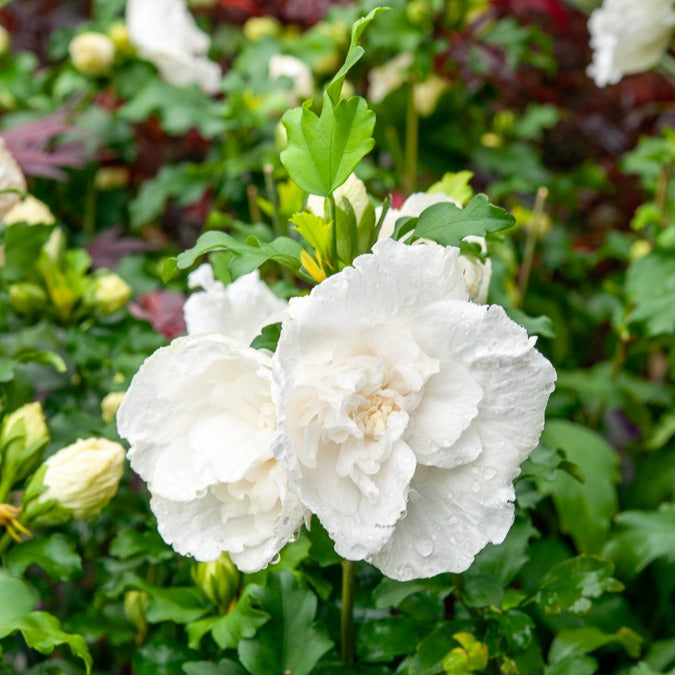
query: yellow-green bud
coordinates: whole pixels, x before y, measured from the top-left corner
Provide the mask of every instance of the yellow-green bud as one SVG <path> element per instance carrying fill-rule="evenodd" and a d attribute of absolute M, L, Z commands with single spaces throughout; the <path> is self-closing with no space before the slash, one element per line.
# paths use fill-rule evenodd
<path fill-rule="evenodd" d="M 111 190 L 125 186 L 129 182 L 130 172 L 126 167 L 101 167 L 95 175 L 94 184 L 97 189 L 102 191 Z"/>
<path fill-rule="evenodd" d="M 31 282 L 18 282 L 10 285 L 9 290 L 9 301 L 10 305 L 17 313 L 25 315 L 37 315 L 44 311 L 48 305 L 48 299 L 47 294 L 44 289 L 40 286 Z"/>
<path fill-rule="evenodd" d="M 8 31 L 2 26 L 0 26 L 0 57 L 5 55 L 9 51 L 11 43 L 11 37 Z"/>
<path fill-rule="evenodd" d="M 125 450 L 120 444 L 101 438 L 91 438 L 83 440 L 79 440 L 55 453 L 44 462 L 45 471 L 41 477 L 42 484 L 46 489 L 40 493 L 37 502 L 44 503 L 53 500 L 61 507 L 70 511 L 75 519 L 91 519 L 97 516 L 115 495 L 123 472 Z M 32 486 L 32 492 L 41 486 Z"/>
<path fill-rule="evenodd" d="M 118 275 L 111 273 L 106 274 L 93 278 L 89 286 L 85 292 L 84 299 L 85 306 L 89 307 L 98 313 L 104 315 L 111 314 L 122 309 L 130 298 L 132 294 L 132 289 Z"/>
<path fill-rule="evenodd" d="M 125 593 L 123 605 L 126 618 L 136 629 L 137 633 L 136 638 L 136 643 L 140 645 L 143 641 L 147 632 L 148 624 L 145 610 L 149 601 L 149 596 L 146 591 L 130 590 Z"/>
<path fill-rule="evenodd" d="M 93 32 L 86 32 L 74 37 L 69 46 L 69 53 L 74 66 L 81 73 L 92 76 L 100 76 L 106 74 L 110 69 L 113 63 L 115 55 L 115 45 L 109 37 L 101 33 Z"/>
<path fill-rule="evenodd" d="M 652 246 L 649 240 L 641 239 L 636 241 L 632 244 L 630 249 L 629 256 L 631 260 L 636 260 L 650 253 Z"/>
<path fill-rule="evenodd" d="M 4 488 L 10 488 L 12 484 L 28 475 L 40 459 L 42 451 L 49 440 L 49 434 L 41 404 L 37 401 L 22 406 L 5 416 L 0 427 L 0 466 L 1 482 Z"/>
<path fill-rule="evenodd" d="M 245 23 L 243 27 L 243 32 L 247 40 L 252 42 L 256 42 L 267 36 L 276 36 L 280 34 L 281 30 L 281 25 L 278 20 L 272 17 L 250 17 Z"/>
<path fill-rule="evenodd" d="M 240 576 L 239 572 L 230 559 L 227 553 L 223 553 L 216 561 L 195 563 L 191 570 L 191 575 L 195 584 L 222 613 L 226 613 L 236 594 L 239 584 Z"/>
<path fill-rule="evenodd" d="M 433 16 L 433 10 L 430 4 L 427 0 L 410 0 L 406 6 L 406 15 L 411 24 L 416 26 L 420 26 L 430 22 Z"/>
<path fill-rule="evenodd" d="M 117 392 L 111 392 L 105 396 L 101 403 L 102 418 L 106 423 L 111 422 L 114 418 L 124 397 L 126 392 L 121 391 Z"/>
<path fill-rule="evenodd" d="M 121 22 L 117 22 L 110 26 L 107 31 L 107 36 L 112 42 L 117 52 L 122 53 L 127 53 L 132 51 L 132 46 L 130 41 L 128 29 L 125 23 Z"/>

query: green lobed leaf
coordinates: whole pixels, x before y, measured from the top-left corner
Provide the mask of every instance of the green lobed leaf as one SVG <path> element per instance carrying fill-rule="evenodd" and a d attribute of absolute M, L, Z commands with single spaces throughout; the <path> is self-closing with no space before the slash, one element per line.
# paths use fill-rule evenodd
<path fill-rule="evenodd" d="M 560 563 L 550 570 L 542 580 L 535 596 L 536 602 L 549 614 L 559 614 L 565 611 L 577 614 L 586 613 L 591 609 L 592 604 L 591 599 L 599 597 L 607 592 L 620 592 L 623 588 L 623 584 L 611 576 L 615 568 L 610 561 L 594 556 L 579 556 Z"/>
<path fill-rule="evenodd" d="M 288 111 L 281 119 L 288 133 L 288 146 L 281 154 L 281 160 L 293 180 L 306 192 L 322 196 L 328 196 L 345 181 L 361 160 L 374 146 L 372 135 L 375 123 L 375 116 L 363 98 L 356 96 L 334 103 L 325 92 L 321 112 L 318 117 L 310 108 L 310 102 Z"/>
<path fill-rule="evenodd" d="M 4 250 L 5 260 L 1 269 L 3 277 L 9 281 L 25 280 L 27 271 L 33 268 L 41 250 L 54 229 L 54 225 L 29 225 L 25 223 L 17 223 L 6 229 L 5 233 Z"/>
<path fill-rule="evenodd" d="M 148 592 L 150 597 L 145 612 L 148 623 L 156 623 L 167 621 L 182 624 L 192 622 L 204 615 L 209 610 L 210 604 L 207 598 L 198 588 L 189 587 L 153 588 L 148 586 L 143 589 Z"/>
<path fill-rule="evenodd" d="M 31 539 L 14 546 L 5 554 L 4 561 L 7 568 L 11 573 L 17 576 L 22 574 L 29 565 L 35 564 L 42 568 L 53 581 L 73 578 L 81 569 L 81 558 L 76 549 L 75 542 L 61 533 L 56 533 L 46 538 Z"/>
<path fill-rule="evenodd" d="M 0 568 L 0 638 L 15 630 L 10 626 L 16 621 L 27 615 L 33 610 L 36 605 L 37 600 L 34 592 L 26 583 L 10 574 L 7 570 Z"/>
<path fill-rule="evenodd" d="M 289 671 L 296 675 L 306 675 L 310 673 L 322 655 L 332 647 L 333 643 L 314 623 L 317 607 L 317 598 L 311 591 L 300 586 L 291 572 L 286 569 L 269 575 L 266 587 L 257 587 L 256 596 L 261 610 L 270 615 L 271 620 L 259 629 L 255 639 L 244 639 L 239 642 L 238 651 L 241 662 L 254 675 L 267 675 L 280 674 Z"/>
<path fill-rule="evenodd" d="M 333 103 L 337 103 L 339 101 L 344 81 L 347 74 L 351 69 L 361 58 L 366 51 L 358 44 L 362 34 L 375 17 L 380 13 L 389 10 L 385 7 L 376 7 L 369 14 L 357 20 L 352 27 L 350 45 L 344 63 L 332 79 L 328 85 L 326 91 Z"/>
<path fill-rule="evenodd" d="M 658 511 L 628 511 L 617 514 L 615 520 L 620 530 L 611 538 L 603 551 L 604 555 L 614 560 L 618 568 L 627 576 L 632 577 L 640 572 L 650 563 L 659 558 L 667 556 L 675 561 L 675 503 L 663 503 Z"/>
<path fill-rule="evenodd" d="M 397 616 L 384 619 L 371 621 L 358 625 L 356 633 L 355 645 L 358 662 L 371 663 L 388 662 L 398 656 L 413 652 L 419 643 L 429 632 L 434 625 L 406 617 Z"/>
<path fill-rule="evenodd" d="M 628 269 L 626 279 L 626 289 L 627 295 L 634 307 L 633 311 L 630 317 L 631 321 L 644 323 L 647 335 L 652 336 L 675 333 L 675 253 L 669 252 L 655 251 L 632 262 Z"/>
<path fill-rule="evenodd" d="M 275 350 L 281 335 L 281 322 L 267 325 L 262 328 L 260 334 L 254 338 L 250 345 L 253 349 L 265 349 L 274 352 Z"/>
<path fill-rule="evenodd" d="M 183 672 L 187 675 L 246 675 L 246 671 L 237 663 L 228 659 L 223 659 L 217 663 L 202 661 L 194 661 L 183 664 Z"/>
<path fill-rule="evenodd" d="M 581 553 L 596 553 L 600 551 L 606 540 L 612 518 L 618 509 L 618 499 L 615 484 L 618 478 L 619 461 L 617 455 L 601 436 L 589 429 L 571 422 L 560 420 L 549 420 L 541 437 L 542 444 L 552 448 L 562 448 L 569 461 L 578 466 L 585 479 L 584 484 L 563 472 L 551 483 L 539 481 L 539 488 L 542 494 L 551 494 L 559 517 L 562 531 L 570 534 Z"/>
<path fill-rule="evenodd" d="M 8 627 L 6 623 L 0 635 L 6 635 L 10 632 L 20 631 L 27 645 L 43 654 L 49 654 L 59 645 L 67 645 L 73 654 L 78 657 L 84 662 L 88 674 L 91 670 L 93 661 L 84 638 L 80 635 L 64 632 L 61 628 L 58 619 L 54 616 L 45 612 L 35 611 L 14 620 Z"/>
<path fill-rule="evenodd" d="M 606 633 L 595 627 L 584 627 L 584 628 L 561 630 L 554 639 L 549 652 L 549 663 L 556 663 L 572 657 L 578 657 L 592 652 L 606 645 L 613 644 L 620 644 L 631 657 L 635 658 L 639 655 L 643 639 L 633 630 L 623 627 L 614 633 Z"/>
<path fill-rule="evenodd" d="M 210 231 L 201 235 L 194 246 L 178 255 L 177 260 L 177 266 L 181 269 L 189 268 L 201 256 L 212 251 L 231 251 L 238 256 L 229 263 L 232 271 L 236 263 L 240 263 L 236 268 L 239 275 L 252 271 L 271 259 L 295 271 L 300 268 L 300 255 L 303 249 L 300 243 L 288 237 L 279 237 L 268 243 L 261 242 L 251 237 L 247 240 L 255 243 L 244 243 L 223 232 Z"/>
<path fill-rule="evenodd" d="M 467 206 L 461 209 L 448 202 L 431 205 L 421 213 L 414 231 L 414 238 L 426 238 L 447 246 L 458 246 L 463 238 L 470 235 L 481 236 L 494 232 L 502 231 L 511 227 L 515 224 L 515 218 L 500 207 L 489 203 L 487 196 L 483 194 L 475 195 Z"/>
<path fill-rule="evenodd" d="M 456 172 L 448 172 L 444 174 L 441 180 L 430 186 L 427 190 L 427 194 L 441 193 L 446 195 L 463 205 L 471 199 L 473 195 L 473 191 L 469 183 L 474 174 L 467 170 Z"/>

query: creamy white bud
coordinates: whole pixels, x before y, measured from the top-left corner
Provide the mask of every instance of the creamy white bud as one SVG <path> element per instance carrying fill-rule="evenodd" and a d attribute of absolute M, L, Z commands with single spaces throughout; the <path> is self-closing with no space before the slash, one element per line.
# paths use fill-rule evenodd
<path fill-rule="evenodd" d="M 86 32 L 74 37 L 69 46 L 69 53 L 74 66 L 77 70 L 86 75 L 97 76 L 106 74 L 110 69 L 114 61 L 115 53 L 115 46 L 111 39 L 102 33 L 92 32 Z"/>

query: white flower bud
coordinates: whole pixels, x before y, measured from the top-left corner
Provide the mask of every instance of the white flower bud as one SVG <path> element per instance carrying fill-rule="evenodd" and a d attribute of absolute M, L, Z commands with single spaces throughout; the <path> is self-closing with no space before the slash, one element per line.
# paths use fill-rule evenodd
<path fill-rule="evenodd" d="M 413 98 L 415 109 L 420 116 L 427 117 L 433 113 L 443 92 L 448 88 L 449 84 L 446 80 L 434 74 L 433 74 L 423 82 L 414 85 L 413 90 Z"/>
<path fill-rule="evenodd" d="M 407 72 L 414 60 L 412 54 L 404 52 L 381 66 L 372 69 L 368 75 L 369 84 L 367 97 L 370 102 L 375 103 L 380 103 L 387 95 L 401 86 L 407 77 Z"/>
<path fill-rule="evenodd" d="M 96 516 L 115 495 L 122 475 L 125 455 L 125 450 L 120 444 L 101 438 L 90 438 L 85 440 L 80 440 L 60 450 L 45 461 L 46 470 L 43 477 L 43 485 L 47 488 L 38 498 L 39 503 L 54 500 L 62 507 L 71 510 L 74 517 L 80 519 L 88 519 Z"/>
<path fill-rule="evenodd" d="M 86 75 L 97 76 L 106 74 L 110 69 L 113 63 L 115 55 L 115 46 L 111 39 L 102 33 L 92 32 L 86 32 L 74 37 L 69 46 L 69 51 L 74 67 L 80 72 Z"/>

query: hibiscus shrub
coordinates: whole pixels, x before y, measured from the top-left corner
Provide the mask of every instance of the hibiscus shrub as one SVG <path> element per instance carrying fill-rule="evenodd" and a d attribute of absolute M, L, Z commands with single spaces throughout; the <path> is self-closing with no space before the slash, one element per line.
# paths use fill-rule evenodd
<path fill-rule="evenodd" d="M 665 674 L 675 668 L 673 593 L 675 550 L 674 457 L 675 205 L 672 44 L 675 16 L 673 1 L 580 3 L 557 0 L 394 0 L 386 10 L 373 2 L 230 2 L 214 0 L 95 0 L 91 3 L 9 0 L 0 13 L 0 673 L 345 673 Z"/>

